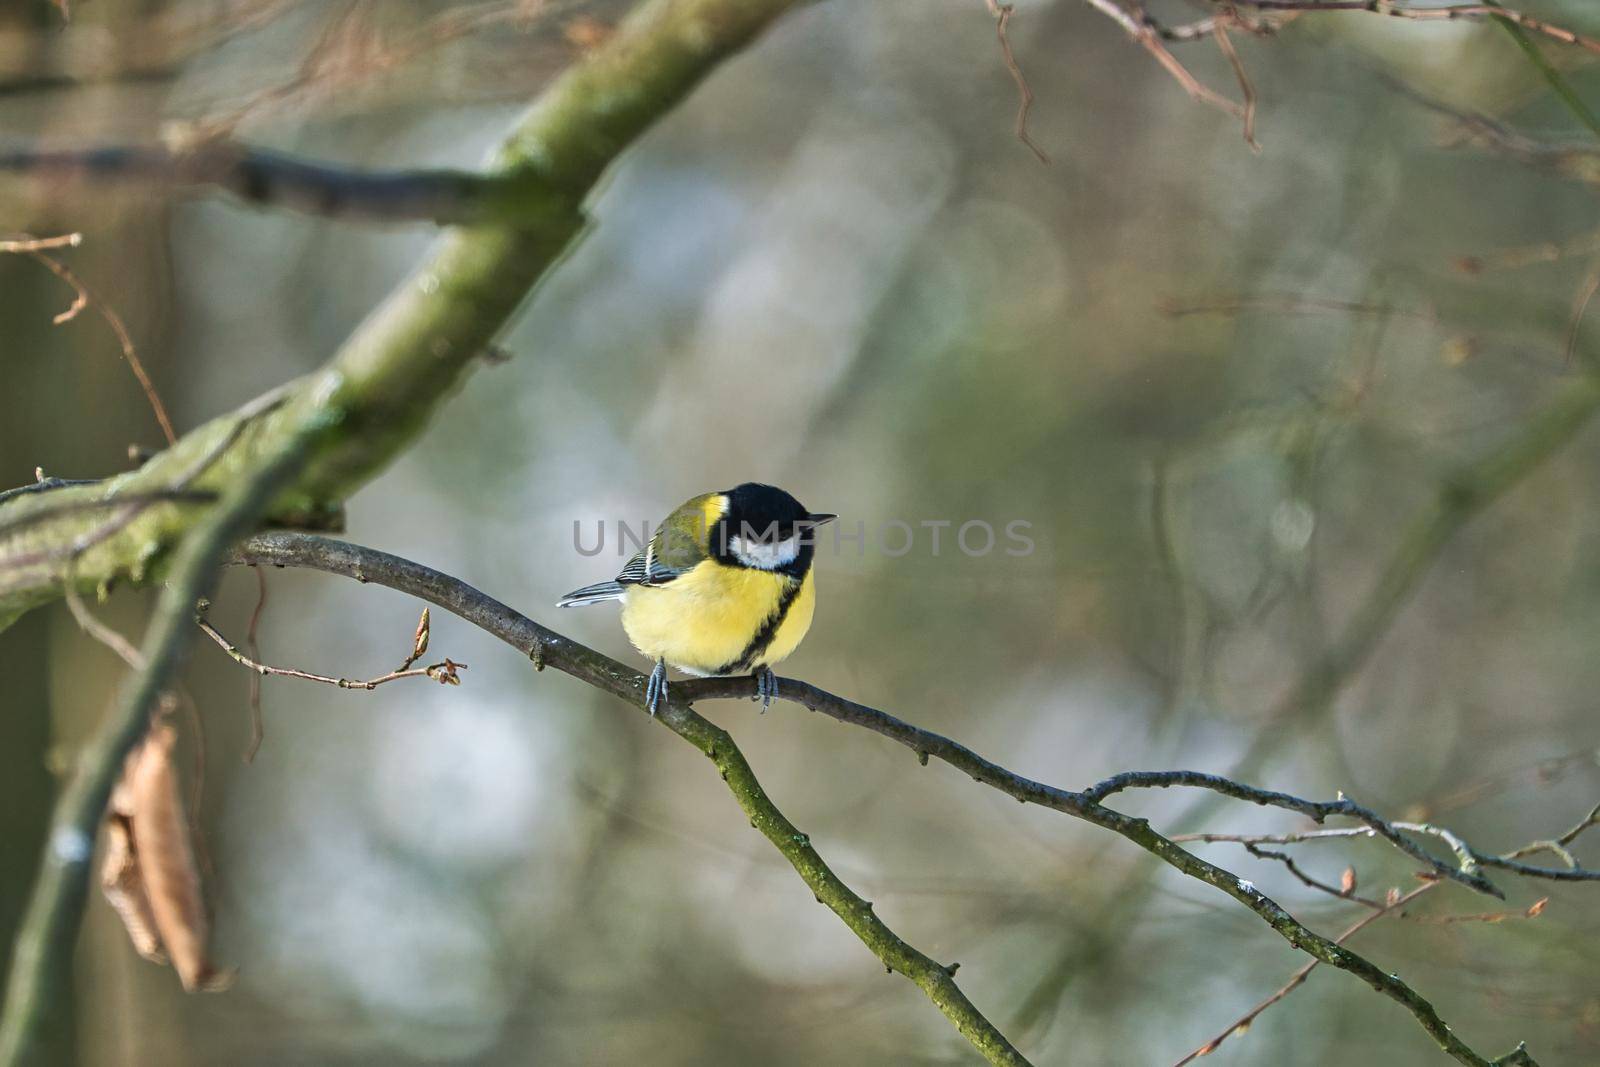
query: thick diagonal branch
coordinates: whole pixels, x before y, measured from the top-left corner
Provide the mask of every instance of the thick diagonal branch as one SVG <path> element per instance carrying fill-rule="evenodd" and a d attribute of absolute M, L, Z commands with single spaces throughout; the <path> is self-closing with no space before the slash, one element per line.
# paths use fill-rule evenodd
<path fill-rule="evenodd" d="M 373 312 L 324 367 L 289 386 L 278 406 L 223 452 L 189 488 L 220 491 L 272 457 L 283 443 L 307 427 L 324 428 L 297 479 L 272 505 L 272 516 L 293 521 L 320 516 L 376 474 L 417 437 L 426 421 L 461 383 L 536 285 L 579 237 L 586 223 L 581 205 L 609 164 L 723 61 L 804 0 L 646 0 L 622 23 L 614 35 L 555 81 L 505 139 L 484 177 L 504 186 L 516 222 L 458 228 L 447 233 L 431 256 Z M 25 610 L 59 596 L 64 568 L 43 549 L 87 540 L 91 544 L 74 559 L 74 578 L 85 592 L 113 581 L 149 581 L 159 576 L 180 538 L 205 512 L 160 504 L 118 511 L 120 525 L 101 539 L 92 530 L 106 519 L 89 511 L 64 516 L 0 540 L 0 631 Z M 0 506 L 0 524 L 54 503 L 81 502 L 170 489 L 183 471 L 220 441 L 235 419 L 226 415 L 191 432 L 139 470 L 98 484 L 15 498 Z"/>

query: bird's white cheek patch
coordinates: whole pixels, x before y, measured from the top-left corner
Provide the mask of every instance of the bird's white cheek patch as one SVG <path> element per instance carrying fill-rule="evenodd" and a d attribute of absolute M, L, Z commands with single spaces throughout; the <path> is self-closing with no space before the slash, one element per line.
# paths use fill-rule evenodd
<path fill-rule="evenodd" d="M 729 539 L 729 547 L 734 556 L 744 565 L 765 570 L 773 570 L 791 563 L 798 556 L 800 548 L 797 537 L 769 543 L 750 541 L 738 536 Z"/>

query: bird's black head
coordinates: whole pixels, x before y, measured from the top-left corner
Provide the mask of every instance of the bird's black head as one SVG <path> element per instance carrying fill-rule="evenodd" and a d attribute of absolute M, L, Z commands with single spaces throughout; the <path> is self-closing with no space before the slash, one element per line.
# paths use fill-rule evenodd
<path fill-rule="evenodd" d="M 710 551 L 720 561 L 727 564 L 781 572 L 800 578 L 809 566 L 814 552 L 814 528 L 832 520 L 835 515 L 811 513 L 789 493 L 774 486 L 760 483 L 745 483 L 725 492 L 729 506 L 711 533 Z"/>

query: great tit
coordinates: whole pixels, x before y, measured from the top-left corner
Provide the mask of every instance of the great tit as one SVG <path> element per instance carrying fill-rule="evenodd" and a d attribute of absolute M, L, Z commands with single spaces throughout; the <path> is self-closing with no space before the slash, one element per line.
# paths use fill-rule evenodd
<path fill-rule="evenodd" d="M 769 484 L 745 483 L 729 490 L 698 495 L 676 509 L 614 580 L 579 588 L 560 599 L 559 607 L 621 601 L 623 626 L 632 644 L 655 664 L 646 689 L 646 706 L 653 716 L 667 699 L 667 665 L 696 676 L 754 675 L 764 712 L 778 691 L 771 667 L 793 652 L 811 625 L 815 606 L 813 530 L 837 516 L 811 513 L 790 494 Z"/>

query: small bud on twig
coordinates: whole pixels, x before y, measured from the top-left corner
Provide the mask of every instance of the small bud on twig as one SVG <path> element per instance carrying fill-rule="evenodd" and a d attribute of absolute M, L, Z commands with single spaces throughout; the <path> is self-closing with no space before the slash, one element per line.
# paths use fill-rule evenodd
<path fill-rule="evenodd" d="M 407 669 L 425 654 L 429 646 L 431 614 L 428 607 L 423 608 L 414 636 L 413 648 L 411 654 L 402 670 Z"/>

